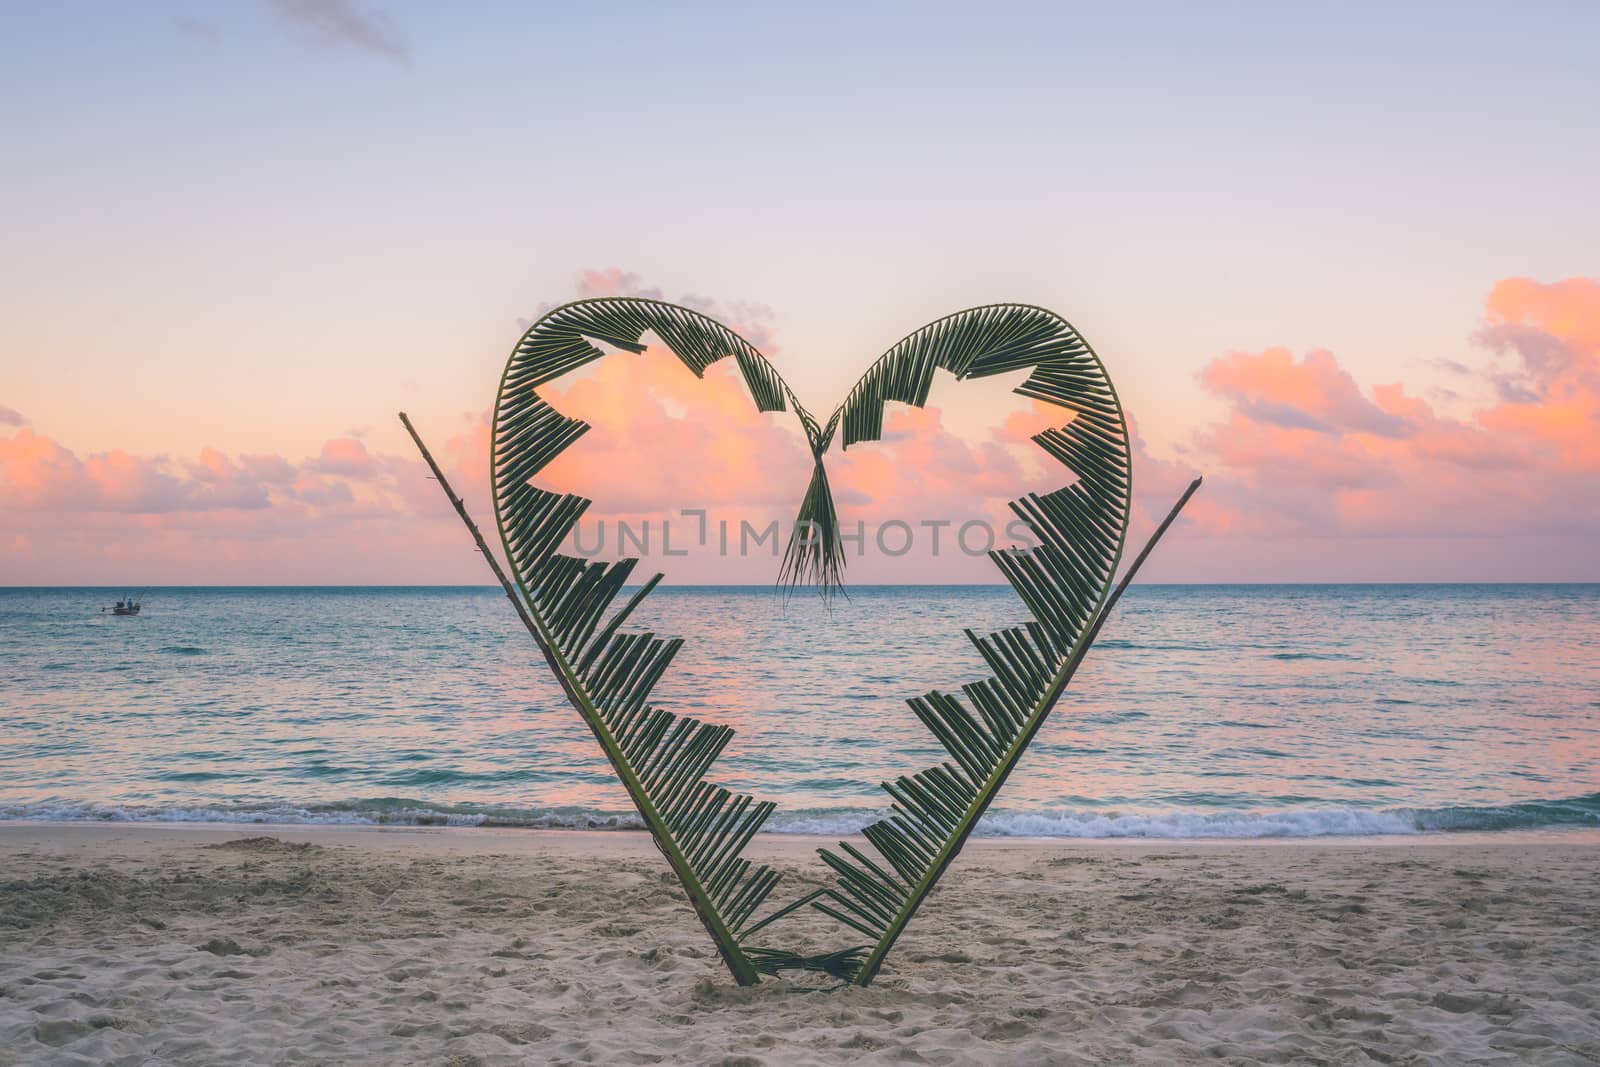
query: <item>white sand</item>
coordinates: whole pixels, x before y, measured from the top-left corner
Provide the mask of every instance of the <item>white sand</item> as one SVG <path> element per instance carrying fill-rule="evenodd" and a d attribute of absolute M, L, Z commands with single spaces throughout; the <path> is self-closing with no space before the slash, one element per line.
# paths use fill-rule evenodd
<path fill-rule="evenodd" d="M 322 830 L 10 825 L 0 827 L 0 1063 L 295 1063 L 1159 1063 L 1194 1062 L 1595 1064 L 1600 1058 L 1600 840 L 1593 836 L 1279 844 L 971 843 L 869 990 L 771 978 L 751 990 L 735 987 L 646 837 L 637 834 L 446 830 Z M 811 839 L 763 836 L 753 851 L 803 875 L 779 891 L 786 899 L 819 873 Z"/>

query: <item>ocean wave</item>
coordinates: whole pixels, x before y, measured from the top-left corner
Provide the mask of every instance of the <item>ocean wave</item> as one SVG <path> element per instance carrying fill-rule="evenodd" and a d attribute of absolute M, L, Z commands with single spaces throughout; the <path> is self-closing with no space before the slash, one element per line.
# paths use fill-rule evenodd
<path fill-rule="evenodd" d="M 1088 839 L 1139 838 L 1180 839 L 1235 839 L 1370 836 L 1579 827 L 1600 829 L 1600 797 L 1600 793 L 1563 800 L 1527 802 L 1488 807 L 1403 808 L 1381 809 L 1346 806 L 1311 806 L 1268 811 L 1169 809 L 1127 813 L 1086 809 L 996 810 L 985 815 L 974 836 Z M 800 813 L 785 820 L 775 815 L 776 832 L 850 834 L 884 813 L 855 811 Z"/>
<path fill-rule="evenodd" d="M 644 829 L 635 813 L 611 813 L 586 809 L 552 809 L 544 812 L 427 805 L 420 801 L 413 804 L 377 802 L 319 806 L 150 806 L 60 802 L 0 806 L 0 822 L 11 821 L 78 823 L 203 823 L 338 826 L 413 826 L 504 827 L 554 829 Z"/>
<path fill-rule="evenodd" d="M 974 836 L 1005 837 L 1084 839 L 1237 839 L 1414 834 L 1426 832 L 1411 815 L 1401 811 L 1337 807 L 1260 812 L 1177 810 L 1130 813 L 1087 810 L 994 810 L 985 815 Z M 830 835 L 855 833 L 883 812 L 819 812 L 785 821 L 772 829 L 783 832 Z"/>
<path fill-rule="evenodd" d="M 1130 812 L 1081 809 L 993 810 L 980 823 L 975 836 L 1080 839 L 1244 839 L 1406 835 L 1567 828 L 1600 828 L 1600 793 L 1560 800 L 1533 801 L 1486 807 L 1401 808 L 1381 809 L 1346 806 L 1311 806 L 1270 811 L 1164 809 Z M 0 806 L 0 821 L 184 823 L 197 822 L 302 825 L 384 825 L 635 830 L 644 828 L 636 813 L 577 808 L 524 809 L 439 805 L 397 797 L 326 805 L 218 806 L 171 807 L 59 802 Z M 831 808 L 775 812 L 764 832 L 784 834 L 852 835 L 886 813 L 872 808 Z"/>

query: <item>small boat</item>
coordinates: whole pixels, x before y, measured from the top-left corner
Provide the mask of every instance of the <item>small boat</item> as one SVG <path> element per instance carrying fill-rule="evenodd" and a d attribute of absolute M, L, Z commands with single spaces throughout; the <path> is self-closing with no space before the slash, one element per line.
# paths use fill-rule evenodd
<path fill-rule="evenodd" d="M 138 600 L 128 596 L 116 602 L 110 609 L 115 616 L 135 616 L 139 614 L 141 605 Z"/>

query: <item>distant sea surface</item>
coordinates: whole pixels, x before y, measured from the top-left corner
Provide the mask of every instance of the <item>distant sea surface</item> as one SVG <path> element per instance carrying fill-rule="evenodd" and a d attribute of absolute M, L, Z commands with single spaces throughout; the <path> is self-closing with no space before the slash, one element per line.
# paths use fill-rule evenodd
<path fill-rule="evenodd" d="M 1135 586 L 979 830 L 980 834 L 1058 837 L 1284 837 L 1600 826 L 1600 585 L 1337 586 Z M 0 819 L 585 826 L 637 826 L 620 788 L 498 589 L 434 588 L 184 588 L 143 590 L 144 614 L 124 619 L 101 612 L 122 590 L 0 589 Z M 770 589 L 675 587 L 653 593 L 639 621 L 687 642 L 656 694 L 657 704 L 738 728 L 712 778 L 780 804 L 768 828 L 778 832 L 849 833 L 879 815 L 886 800 L 877 783 L 944 758 L 903 700 L 984 676 L 963 627 L 983 632 L 1025 618 L 1013 593 L 1002 587 L 858 587 L 830 610 L 806 594 L 785 601 Z"/>

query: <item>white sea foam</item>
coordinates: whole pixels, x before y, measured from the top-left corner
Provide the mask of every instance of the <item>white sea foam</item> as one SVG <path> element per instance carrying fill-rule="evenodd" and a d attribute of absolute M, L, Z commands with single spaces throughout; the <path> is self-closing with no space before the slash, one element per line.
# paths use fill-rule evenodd
<path fill-rule="evenodd" d="M 1574 826 L 1600 827 L 1600 795 L 1565 800 L 1480 808 L 1410 809 L 1383 810 L 1343 806 L 1320 806 L 1275 811 L 1165 810 L 1122 812 L 1079 809 L 998 810 L 988 813 L 980 824 L 975 836 L 1085 839 L 1237 839 L 1420 834 L 1434 832 Z M 148 807 L 54 802 L 0 807 L 0 821 L 277 824 L 290 825 L 401 825 L 591 829 L 641 829 L 637 814 L 574 808 L 539 810 L 482 810 L 442 809 L 396 802 L 315 807 Z M 766 832 L 789 834 L 851 835 L 887 813 L 876 809 L 838 808 L 777 812 L 767 824 Z"/>
<path fill-rule="evenodd" d="M 1415 813 L 1343 807 L 1324 807 L 1272 812 L 1200 811 L 1177 810 L 1152 813 L 1124 813 L 1078 810 L 992 811 L 985 816 L 975 834 L 981 837 L 1026 837 L 1091 839 L 1114 838 L 1244 838 L 1411 834 L 1424 832 Z M 851 810 L 847 811 L 798 813 L 791 817 L 775 816 L 770 828 L 776 832 L 834 835 L 854 833 L 884 813 Z"/>
<path fill-rule="evenodd" d="M 146 807 L 94 804 L 46 804 L 0 806 L 0 821 L 272 824 L 289 825 L 421 825 L 466 827 L 505 826 L 536 828 L 630 829 L 643 827 L 636 815 L 586 811 L 512 812 L 478 811 L 441 811 L 424 807 L 382 807 L 304 808 L 284 805 L 261 808 L 183 807 Z"/>
<path fill-rule="evenodd" d="M 998 812 L 986 817 L 979 832 L 992 836 L 1091 838 L 1243 838 L 1410 834 L 1422 832 L 1411 813 L 1332 807 L 1262 813 L 1173 811 L 1156 814 L 1113 814 L 1090 812 Z"/>

